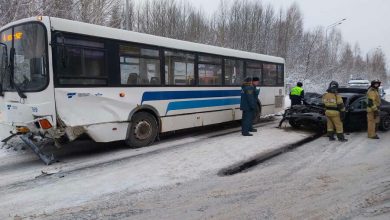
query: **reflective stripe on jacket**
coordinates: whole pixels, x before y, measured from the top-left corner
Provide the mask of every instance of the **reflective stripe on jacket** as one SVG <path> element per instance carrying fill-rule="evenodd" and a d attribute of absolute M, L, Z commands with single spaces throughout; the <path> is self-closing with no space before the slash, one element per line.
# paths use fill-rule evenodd
<path fill-rule="evenodd" d="M 345 111 L 345 107 L 341 96 L 337 94 L 328 92 L 323 95 L 322 100 L 325 106 L 327 112 L 336 111 L 336 112 L 341 111 Z"/>

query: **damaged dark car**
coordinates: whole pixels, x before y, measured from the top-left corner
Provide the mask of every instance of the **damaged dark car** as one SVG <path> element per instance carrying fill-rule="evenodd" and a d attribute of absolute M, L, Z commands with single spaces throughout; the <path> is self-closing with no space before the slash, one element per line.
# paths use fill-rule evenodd
<path fill-rule="evenodd" d="M 315 93 L 306 93 L 305 98 L 304 105 L 294 106 L 286 110 L 280 125 L 281 126 L 284 121 L 288 121 L 291 126 L 295 128 L 303 128 L 314 129 L 320 131 L 326 131 L 326 119 L 324 106 L 322 102 L 322 95 Z M 346 115 L 343 121 L 345 131 L 357 131 L 367 129 L 367 114 L 366 110 L 367 106 L 367 99 L 366 95 L 367 89 L 355 88 L 340 88 L 338 93 L 342 96 L 346 109 Z M 380 109 L 380 117 L 379 130 L 386 131 L 390 130 L 390 103 L 382 98 Z"/>

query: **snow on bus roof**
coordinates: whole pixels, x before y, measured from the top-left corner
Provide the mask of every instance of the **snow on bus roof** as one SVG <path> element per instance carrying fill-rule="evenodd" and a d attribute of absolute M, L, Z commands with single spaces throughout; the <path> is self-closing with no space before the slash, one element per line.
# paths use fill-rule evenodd
<path fill-rule="evenodd" d="M 54 30 L 85 35 L 132 42 L 137 43 L 180 50 L 197 52 L 217 55 L 254 60 L 259 60 L 267 62 L 284 63 L 284 58 L 266 55 L 220 47 L 197 43 L 157 36 L 119 29 L 118 29 L 97 25 L 53 17 L 41 16 L 42 21 L 51 19 L 50 20 L 51 29 Z M 3 27 L 2 29 L 18 24 L 30 21 L 37 21 L 37 17 L 32 17 L 13 22 Z"/>

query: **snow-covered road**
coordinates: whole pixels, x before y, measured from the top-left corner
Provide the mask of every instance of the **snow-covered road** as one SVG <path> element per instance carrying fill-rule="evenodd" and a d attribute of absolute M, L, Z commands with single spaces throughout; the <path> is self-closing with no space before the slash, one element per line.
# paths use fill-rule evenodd
<path fill-rule="evenodd" d="M 100 153 L 88 155 L 84 153 L 73 157 L 67 157 L 60 163 L 50 167 L 43 166 L 39 161 L 33 160 L 28 153 L 19 154 L 7 152 L 0 154 L 0 219 L 18 216 L 28 217 L 45 213 L 53 213 L 60 209 L 83 205 L 104 196 L 126 192 L 138 192 L 178 185 L 206 177 L 213 177 L 222 169 L 249 159 L 256 155 L 266 153 L 306 138 L 313 134 L 304 132 L 276 129 L 276 122 L 259 128 L 258 132 L 252 137 L 242 137 L 237 127 L 229 130 L 218 130 L 202 135 L 158 143 L 152 147 L 135 150 L 118 149 L 111 152 Z M 53 175 L 41 175 L 42 171 Z"/>
<path fill-rule="evenodd" d="M 92 201 L 66 209 L 56 210 L 58 212 L 35 216 L 39 218 L 54 219 L 165 219 L 273 219 L 390 219 L 390 133 L 380 133 L 381 140 L 371 140 L 366 138 L 366 132 L 348 134 L 349 142 L 343 143 L 337 142 L 329 142 L 326 136 L 270 160 L 246 172 L 226 177 L 219 177 L 215 175 L 205 175 L 191 181 L 156 189 L 134 192 L 128 189 L 120 192 L 104 196 Z"/>

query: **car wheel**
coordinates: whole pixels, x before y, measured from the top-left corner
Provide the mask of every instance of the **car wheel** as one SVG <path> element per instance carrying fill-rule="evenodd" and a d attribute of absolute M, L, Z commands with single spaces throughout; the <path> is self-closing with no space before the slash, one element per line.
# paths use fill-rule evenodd
<path fill-rule="evenodd" d="M 301 127 L 301 124 L 296 122 L 294 119 L 290 119 L 289 122 L 289 123 L 292 127 L 297 129 Z"/>
<path fill-rule="evenodd" d="M 385 115 L 387 116 L 382 117 L 380 121 L 379 128 L 383 131 L 389 131 L 390 129 L 390 115 Z"/>
<path fill-rule="evenodd" d="M 157 136 L 158 130 L 158 125 L 156 120 L 154 116 L 148 113 L 144 112 L 140 112 L 135 114 L 132 119 L 130 125 L 128 136 L 125 143 L 131 147 L 136 148 L 147 146 L 153 143 Z"/>

